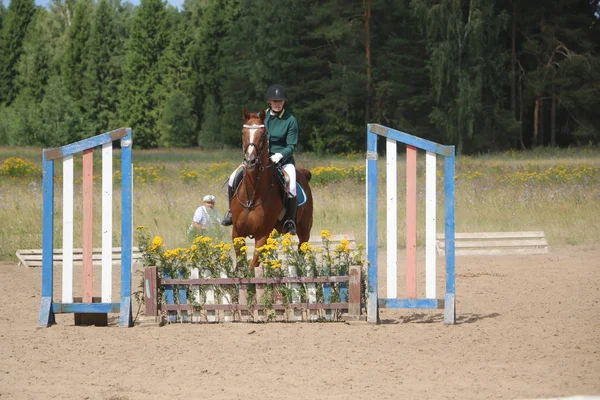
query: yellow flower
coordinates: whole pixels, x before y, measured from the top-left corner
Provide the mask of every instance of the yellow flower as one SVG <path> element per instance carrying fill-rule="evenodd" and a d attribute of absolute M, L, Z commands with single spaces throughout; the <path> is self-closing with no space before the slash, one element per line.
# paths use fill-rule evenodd
<path fill-rule="evenodd" d="M 283 247 L 288 247 L 292 245 L 292 241 L 290 239 L 284 238 L 281 243 Z"/>
<path fill-rule="evenodd" d="M 162 246 L 163 242 L 162 238 L 158 236 L 155 236 L 152 241 L 152 246 L 158 247 Z"/>
<path fill-rule="evenodd" d="M 149 246 L 149 251 L 154 251 L 161 247 L 163 244 L 162 238 L 158 236 L 155 236 L 152 241 L 150 248 Z"/>
<path fill-rule="evenodd" d="M 330 239 L 331 237 L 331 232 L 330 234 L 329 230 L 321 230 L 320 237 L 323 239 Z"/>
<path fill-rule="evenodd" d="M 245 244 L 245 238 L 239 237 L 235 238 L 234 238 L 233 242 L 234 246 L 238 247 L 240 246 L 244 246 Z"/>
<path fill-rule="evenodd" d="M 301 244 L 300 249 L 301 251 L 305 253 L 311 251 L 312 249 L 312 247 L 309 242 L 305 242 Z"/>
<path fill-rule="evenodd" d="M 278 233 L 276 229 L 273 229 L 269 236 L 269 238 L 274 238 L 278 236 Z"/>
<path fill-rule="evenodd" d="M 248 249 L 248 246 L 247 246 L 243 245 L 245 246 L 240 247 L 239 251 L 243 253 L 246 253 Z"/>
<path fill-rule="evenodd" d="M 271 264 L 271 268 L 274 269 L 278 269 L 282 267 L 282 263 L 278 260 L 273 260 Z"/>
<path fill-rule="evenodd" d="M 167 260 L 172 258 L 174 257 L 174 253 L 170 250 L 166 250 L 164 254 L 164 256 Z"/>

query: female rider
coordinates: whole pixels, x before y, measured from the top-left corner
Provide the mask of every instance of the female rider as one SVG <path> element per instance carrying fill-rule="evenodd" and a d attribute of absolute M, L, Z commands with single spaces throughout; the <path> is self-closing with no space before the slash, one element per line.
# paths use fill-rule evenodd
<path fill-rule="evenodd" d="M 295 160 L 293 156 L 298 140 L 298 125 L 294 116 L 288 111 L 284 107 L 286 100 L 286 92 L 284 87 L 278 84 L 274 84 L 267 89 L 266 98 L 270 106 L 266 111 L 264 124 L 269 136 L 269 153 L 270 159 L 273 163 L 281 165 L 290 178 L 290 193 L 287 200 L 286 208 L 287 210 L 284 225 L 284 233 L 288 232 L 295 236 L 296 228 L 295 222 L 297 209 L 297 201 Z M 234 194 L 233 183 L 239 168 L 230 175 L 228 190 L 230 207 L 221 224 L 227 226 L 232 225 L 231 202 Z"/>

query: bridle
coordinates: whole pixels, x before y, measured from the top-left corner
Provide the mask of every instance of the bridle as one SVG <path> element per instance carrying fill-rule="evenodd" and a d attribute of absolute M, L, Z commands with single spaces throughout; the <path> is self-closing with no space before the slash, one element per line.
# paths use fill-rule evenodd
<path fill-rule="evenodd" d="M 244 171 L 244 181 L 248 172 L 253 170 L 257 165 L 259 171 L 254 188 L 253 194 L 248 193 L 248 189 L 246 185 L 244 185 L 246 192 L 246 201 L 244 204 L 238 196 L 236 191 L 235 197 L 239 204 L 243 206 L 246 211 L 246 225 L 247 223 L 249 214 L 252 209 L 268 201 L 271 190 L 274 186 L 273 181 L 271 184 L 266 195 L 259 202 L 255 202 L 256 198 L 258 183 L 262 175 L 261 172 L 267 168 L 271 168 L 274 164 L 267 157 L 268 163 L 267 165 L 262 165 L 261 157 L 265 148 L 269 148 L 269 140 L 267 131 L 264 124 L 244 124 L 243 129 L 264 129 L 256 142 L 260 141 L 260 146 L 255 143 L 256 138 L 252 137 L 252 141 L 243 147 L 244 159 L 242 164 Z M 249 161 L 246 156 L 247 152 L 250 147 L 254 147 L 257 153 L 254 160 Z"/>
<path fill-rule="evenodd" d="M 243 128 L 248 129 L 253 129 L 257 130 L 259 129 L 263 129 L 262 133 L 259 138 L 261 144 L 260 148 L 254 141 L 254 137 L 252 142 L 243 147 L 244 158 L 243 165 L 244 169 L 247 169 L 248 166 L 253 168 L 257 163 L 259 166 L 259 168 L 270 167 L 271 163 L 267 166 L 262 166 L 260 159 L 263 151 L 266 146 L 268 149 L 268 134 L 265 128 L 265 124 L 255 124 L 251 125 L 245 124 L 244 123 Z M 246 155 L 250 147 L 254 147 L 257 151 L 254 163 L 247 160 Z"/>

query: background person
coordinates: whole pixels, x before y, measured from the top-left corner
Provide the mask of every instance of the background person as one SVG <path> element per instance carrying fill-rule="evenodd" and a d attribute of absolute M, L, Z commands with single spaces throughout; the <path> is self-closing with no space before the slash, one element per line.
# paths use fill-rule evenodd
<path fill-rule="evenodd" d="M 207 229 L 214 225 L 218 225 L 221 221 L 217 214 L 216 210 L 214 209 L 216 201 L 215 196 L 211 195 L 206 195 L 203 199 L 203 205 L 197 208 L 192 219 L 192 223 L 187 231 L 190 233 L 205 233 Z"/>

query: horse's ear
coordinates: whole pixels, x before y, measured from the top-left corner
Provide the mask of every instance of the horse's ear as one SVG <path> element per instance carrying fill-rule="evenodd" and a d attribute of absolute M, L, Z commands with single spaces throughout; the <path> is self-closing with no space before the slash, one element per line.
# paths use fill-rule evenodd
<path fill-rule="evenodd" d="M 249 119 L 249 114 L 246 108 L 244 108 L 242 112 L 243 119 L 245 120 L 245 121 Z"/>
<path fill-rule="evenodd" d="M 262 110 L 261 111 L 259 115 L 262 122 L 263 121 L 265 120 L 265 113 L 264 109 Z"/>

